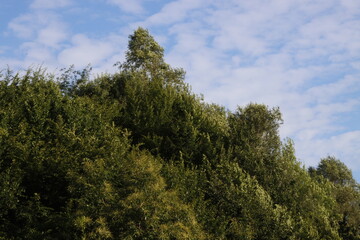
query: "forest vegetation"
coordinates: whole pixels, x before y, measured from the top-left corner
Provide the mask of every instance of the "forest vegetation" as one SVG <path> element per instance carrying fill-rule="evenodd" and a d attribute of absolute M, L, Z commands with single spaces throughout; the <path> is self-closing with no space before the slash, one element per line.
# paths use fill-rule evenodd
<path fill-rule="evenodd" d="M 116 64 L 118 70 L 112 74 L 103 73 L 91 79 L 90 66 L 80 71 L 70 67 L 54 75 L 41 68 L 32 68 L 23 73 L 7 70 L 1 71 L 0 82 L 0 239 L 223 239 L 266 240 L 360 240 L 360 189 L 349 168 L 333 156 L 324 156 L 317 166 L 306 168 L 297 160 L 292 139 L 281 140 L 278 129 L 283 122 L 279 108 L 253 103 L 238 108 L 234 113 L 219 105 L 206 103 L 201 96 L 194 94 L 185 80 L 184 70 L 170 66 L 164 60 L 164 50 L 144 28 L 138 28 L 130 37 L 125 61 Z"/>

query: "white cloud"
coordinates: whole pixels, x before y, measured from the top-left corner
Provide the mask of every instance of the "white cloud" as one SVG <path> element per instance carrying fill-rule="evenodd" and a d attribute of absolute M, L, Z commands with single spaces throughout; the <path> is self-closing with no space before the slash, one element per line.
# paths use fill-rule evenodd
<path fill-rule="evenodd" d="M 359 171 L 360 169 L 359 161 L 360 151 L 360 131 L 350 131 L 339 135 L 335 135 L 329 138 L 321 138 L 311 139 L 311 141 L 305 141 L 300 143 L 302 144 L 297 144 L 297 154 L 300 158 L 300 160 L 304 161 L 309 166 L 316 166 L 319 160 L 329 155 L 334 156 L 345 162 L 348 167 L 355 171 Z"/>
<path fill-rule="evenodd" d="M 2 46 L 0 46 L 0 54 L 4 54 L 8 49 L 8 47 Z"/>
<path fill-rule="evenodd" d="M 360 61 L 353 61 L 351 64 L 352 67 L 357 70 L 360 70 Z"/>
<path fill-rule="evenodd" d="M 187 16 L 189 11 L 196 8 L 203 7 L 208 5 L 209 1 L 199 0 L 177 0 L 179 1 L 174 1 L 169 3 L 164 6 L 160 12 L 153 15 L 148 18 L 144 23 L 144 24 L 149 25 L 167 25 L 175 23 L 185 19 Z"/>
<path fill-rule="evenodd" d="M 53 57 L 51 50 L 47 48 L 40 44 L 33 42 L 29 42 L 22 44 L 21 49 L 26 52 L 26 56 L 25 58 L 26 60 L 35 64 L 36 63 L 44 64 L 45 63 L 50 64 L 51 61 Z"/>
<path fill-rule="evenodd" d="M 34 0 L 30 6 L 31 8 L 36 9 L 51 9 L 65 7 L 71 5 L 71 0 Z"/>
<path fill-rule="evenodd" d="M 318 103 L 330 102 L 334 100 L 334 98 L 340 95 L 358 91 L 360 90 L 360 86 L 358 76 L 346 76 L 338 81 L 315 86 L 307 90 L 307 94 L 315 101 L 320 102 Z"/>
<path fill-rule="evenodd" d="M 35 29 L 36 20 L 34 19 L 36 18 L 34 15 L 30 14 L 24 14 L 12 20 L 8 25 L 8 26 L 18 37 L 25 38 L 29 38 L 33 36 Z"/>
<path fill-rule="evenodd" d="M 57 48 L 59 43 L 67 39 L 67 34 L 65 29 L 62 25 L 56 24 L 52 24 L 48 26 L 47 26 L 39 31 L 38 34 L 37 41 L 45 46 L 49 46 L 55 48 Z"/>
<path fill-rule="evenodd" d="M 144 9 L 142 5 L 142 0 L 107 0 L 108 3 L 113 4 L 117 6 L 124 11 L 127 12 L 135 14 L 143 13 Z"/>
<path fill-rule="evenodd" d="M 8 26 L 18 37 L 26 39 L 31 39 L 43 44 L 47 46 L 56 47 L 58 43 L 66 39 L 67 35 L 67 31 L 66 26 L 62 21 L 57 14 L 49 12 L 36 12 L 22 15 L 12 20 L 8 25 Z"/>
<path fill-rule="evenodd" d="M 360 2 L 357 0 L 341 0 L 341 5 L 345 8 L 346 12 L 350 13 L 351 14 L 357 14 L 360 8 Z"/>
<path fill-rule="evenodd" d="M 74 64 L 79 67 L 83 67 L 89 64 L 93 65 L 97 65 L 101 63 L 115 53 L 113 44 L 111 42 L 104 40 L 95 40 L 91 39 L 86 36 L 81 34 L 78 34 L 72 37 L 72 45 L 64 50 L 59 54 L 58 59 L 61 64 L 66 66 Z"/>
<path fill-rule="evenodd" d="M 27 67 L 39 64 L 49 66 L 54 69 L 56 64 L 56 50 L 59 50 L 67 39 L 68 35 L 68 30 L 66 25 L 56 13 L 45 11 L 38 11 L 32 12 L 20 16 L 14 19 L 9 23 L 8 27 L 14 32 L 16 36 L 28 40 L 25 42 L 21 43 L 17 51 L 22 57 L 23 55 L 22 67 Z"/>

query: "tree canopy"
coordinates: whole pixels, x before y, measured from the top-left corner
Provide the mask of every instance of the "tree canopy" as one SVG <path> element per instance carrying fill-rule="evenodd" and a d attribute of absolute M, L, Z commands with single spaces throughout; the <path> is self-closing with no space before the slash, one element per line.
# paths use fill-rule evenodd
<path fill-rule="evenodd" d="M 113 74 L 104 74 L 90 79 L 91 67 L 76 71 L 73 66 L 53 75 L 40 68 L 18 73 L 7 70 L 2 71 L 0 83 L 0 239 L 208 239 L 228 239 L 269 240 L 284 239 L 334 240 L 338 239 L 351 240 L 360 239 L 360 187 L 345 164 L 334 157 L 327 157 L 321 160 L 318 166 L 307 169 L 297 160 L 291 139 L 281 140 L 278 131 L 283 122 L 279 108 L 253 103 L 231 112 L 220 105 L 205 103 L 201 97 L 191 92 L 191 88 L 185 81 L 185 70 L 169 66 L 164 60 L 164 50 L 145 29 L 139 27 L 130 37 L 125 61 L 117 64 L 119 70 Z"/>

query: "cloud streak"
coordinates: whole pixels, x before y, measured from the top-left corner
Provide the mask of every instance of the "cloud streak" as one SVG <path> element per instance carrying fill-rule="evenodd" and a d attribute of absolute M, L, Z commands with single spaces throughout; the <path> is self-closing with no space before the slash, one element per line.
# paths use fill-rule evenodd
<path fill-rule="evenodd" d="M 142 5 L 142 0 L 130 0 L 132 1 L 124 0 L 107 0 L 107 2 L 114 5 L 118 7 L 122 10 L 126 12 L 135 14 L 139 14 L 144 12 L 144 9 Z"/>
<path fill-rule="evenodd" d="M 113 54 L 115 47 L 111 41 L 100 39 L 102 40 L 96 40 L 88 38 L 86 35 L 80 34 L 73 36 L 71 41 L 71 45 L 60 52 L 58 56 L 59 63 L 63 65 L 70 65 L 75 63 L 77 67 L 84 67 L 89 64 L 95 65 L 95 66 L 102 62 Z"/>
<path fill-rule="evenodd" d="M 72 4 L 71 0 L 35 0 L 30 6 L 31 8 L 36 9 L 53 9 L 57 8 L 66 7 Z"/>

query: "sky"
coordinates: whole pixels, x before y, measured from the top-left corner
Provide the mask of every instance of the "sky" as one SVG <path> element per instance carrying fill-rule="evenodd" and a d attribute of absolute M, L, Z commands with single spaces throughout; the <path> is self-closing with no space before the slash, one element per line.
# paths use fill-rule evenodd
<path fill-rule="evenodd" d="M 191 0 L 4 0 L 0 0 L 0 69 L 8 68 L 19 70 L 40 65 L 53 72 L 73 64 L 79 70 L 91 64 L 94 74 L 115 72 L 114 63 L 124 60 L 129 35 L 139 26 L 148 29 L 155 39 L 165 50 L 165 59 L 171 66 L 183 68 L 186 72 L 186 82 L 190 84 L 194 93 L 203 95 L 206 102 L 219 104 L 234 112 L 239 105 L 243 107 L 252 102 L 265 104 L 271 107 L 279 107 L 283 115 L 284 122 L 280 130 L 282 139 L 291 138 L 295 144 L 297 158 L 307 167 L 317 165 L 321 158 L 332 155 L 345 163 L 352 170 L 356 181 L 360 181 L 360 0 Z"/>

